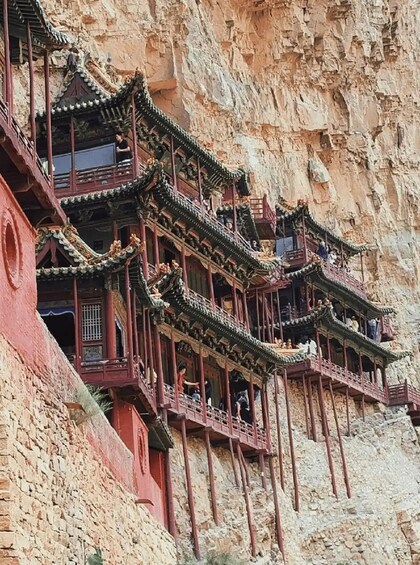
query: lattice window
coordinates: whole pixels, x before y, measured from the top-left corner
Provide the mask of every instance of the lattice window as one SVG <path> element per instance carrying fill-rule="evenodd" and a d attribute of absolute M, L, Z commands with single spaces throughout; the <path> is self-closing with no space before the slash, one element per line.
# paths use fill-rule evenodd
<path fill-rule="evenodd" d="M 97 341 L 102 339 L 102 311 L 101 304 L 86 304 L 82 306 L 82 337 L 83 341 Z"/>

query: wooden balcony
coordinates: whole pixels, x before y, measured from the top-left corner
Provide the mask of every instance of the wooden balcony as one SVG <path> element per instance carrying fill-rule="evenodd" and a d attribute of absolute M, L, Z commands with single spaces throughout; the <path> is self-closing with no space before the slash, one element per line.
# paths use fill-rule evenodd
<path fill-rule="evenodd" d="M 132 180 L 136 175 L 133 169 L 133 164 L 130 160 L 117 165 L 111 165 L 75 171 L 54 176 L 54 180 L 55 188 L 59 197 L 73 196 L 98 191 L 115 188 Z M 143 165 L 139 165 L 138 175 L 144 169 Z"/>
<path fill-rule="evenodd" d="M 404 384 L 391 385 L 388 390 L 389 396 L 389 406 L 396 406 L 407 405 L 408 408 L 407 413 L 412 419 L 413 425 L 420 426 L 420 390 L 408 384 L 407 379 Z"/>
<path fill-rule="evenodd" d="M 330 263 L 327 261 L 323 263 L 323 269 L 329 278 L 332 278 L 341 283 L 354 292 L 364 298 L 366 298 L 366 293 L 365 288 L 363 283 L 354 277 L 344 269 Z"/>
<path fill-rule="evenodd" d="M 216 304 L 214 304 L 208 299 L 188 288 L 187 293 L 189 298 L 195 302 L 204 306 L 209 310 L 216 314 L 219 318 L 221 323 L 225 322 L 226 323 L 235 325 L 240 327 L 243 331 L 248 331 L 245 322 L 234 316 Z"/>
<path fill-rule="evenodd" d="M 214 445 L 222 445 L 228 443 L 229 439 L 239 442 L 245 456 L 251 456 L 261 453 L 267 453 L 267 444 L 265 431 L 257 426 L 253 426 L 243 421 L 233 417 L 229 418 L 228 413 L 212 406 L 206 406 L 206 413 L 203 414 L 202 403 L 186 395 L 181 393 L 176 398 L 175 389 L 171 386 L 165 383 L 164 388 L 165 405 L 171 417 L 170 423 L 173 427 L 180 428 L 180 419 L 185 418 L 188 433 L 199 436 L 204 435 L 205 430 L 210 431 L 210 439 Z"/>
<path fill-rule="evenodd" d="M 7 103 L 0 98 L 0 173 L 3 177 L 33 224 L 38 224 L 46 218 L 55 223 L 65 223 L 66 215 L 60 206 L 52 188 L 49 178 L 45 171 L 32 143 L 26 136 L 9 110 Z"/>
<path fill-rule="evenodd" d="M 271 209 L 266 196 L 262 198 L 250 198 L 249 203 L 254 219 L 259 237 L 264 240 L 270 240 L 275 239 L 276 231 L 276 213 Z"/>
<path fill-rule="evenodd" d="M 297 249 L 288 251 L 284 253 L 283 258 L 288 267 L 295 268 L 304 266 L 305 262 L 305 253 L 303 248 Z"/>
<path fill-rule="evenodd" d="M 348 389 L 349 395 L 355 398 L 360 398 L 364 395 L 365 401 L 388 403 L 388 396 L 387 391 L 381 388 L 376 384 L 372 382 L 364 375 L 357 374 L 326 360 L 315 357 L 309 357 L 304 361 L 294 365 L 287 369 L 288 376 L 292 379 L 300 379 L 304 375 L 307 377 L 319 377 L 320 374 L 324 384 L 328 385 L 330 379 L 333 383 L 333 388 L 338 391 Z"/>
<path fill-rule="evenodd" d="M 134 376 L 130 376 L 129 361 L 127 357 L 113 359 L 105 359 L 98 361 L 81 363 L 80 376 L 85 384 L 90 384 L 104 388 L 110 388 L 114 387 L 121 388 L 132 387 L 140 396 L 147 409 L 154 415 L 156 412 L 156 404 L 154 392 L 151 387 L 146 381 L 140 369 L 139 363 L 135 361 L 133 369 Z"/>

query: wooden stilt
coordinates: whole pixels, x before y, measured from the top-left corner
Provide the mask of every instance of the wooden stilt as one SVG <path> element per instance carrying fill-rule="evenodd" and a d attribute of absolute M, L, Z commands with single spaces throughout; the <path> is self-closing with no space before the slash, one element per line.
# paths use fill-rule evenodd
<path fill-rule="evenodd" d="M 177 370 L 176 353 L 175 342 L 173 334 L 173 331 L 171 331 L 171 343 L 170 347 L 171 357 L 173 386 L 174 388 L 175 402 L 176 410 L 179 411 L 179 391 L 177 379 Z"/>
<path fill-rule="evenodd" d="M 205 430 L 205 441 L 207 454 L 209 473 L 209 481 L 210 485 L 211 501 L 213 517 L 215 524 L 219 526 L 219 521 L 218 514 L 216 493 L 215 489 L 214 474 L 213 463 L 212 458 L 210 441 L 209 430 Z"/>
<path fill-rule="evenodd" d="M 166 450 L 164 455 L 165 477 L 165 481 L 167 501 L 167 515 L 168 529 L 170 534 L 177 540 L 178 534 L 176 526 L 175 515 L 173 501 L 174 500 L 171 473 L 170 455 L 170 451 Z M 163 417 L 166 424 L 167 422 L 167 412 L 165 409 L 163 412 Z"/>
<path fill-rule="evenodd" d="M 346 487 L 346 490 L 348 498 L 351 498 L 351 490 L 347 471 L 347 467 L 346 462 L 344 450 L 338 418 L 335 402 L 334 394 L 332 386 L 332 382 L 330 380 L 329 384 L 329 388 L 333 410 L 337 433 L 343 469 L 343 474 Z"/>
<path fill-rule="evenodd" d="M 346 400 L 346 410 L 347 430 L 347 435 L 350 436 L 351 434 L 350 416 L 349 411 L 349 387 L 346 387 L 346 396 L 345 394 Z"/>
<path fill-rule="evenodd" d="M 162 360 L 162 356 L 160 336 L 158 326 L 154 324 L 154 339 L 156 355 L 156 364 L 157 378 L 158 400 L 160 405 L 163 406 L 165 402 L 164 395 L 164 381 Z"/>
<path fill-rule="evenodd" d="M 364 423 L 365 421 L 365 396 L 366 395 L 362 394 L 361 404 L 362 412 L 362 417 Z"/>
<path fill-rule="evenodd" d="M 181 430 L 183 450 L 185 468 L 189 509 L 192 531 L 194 550 L 195 555 L 198 560 L 201 559 L 197 527 L 195 515 L 195 509 L 194 498 L 192 488 L 191 474 L 189 462 L 188 451 L 186 428 L 186 423 L 184 417 L 181 421 Z"/>
<path fill-rule="evenodd" d="M 246 508 L 247 512 L 248 524 L 250 536 L 251 546 L 251 551 L 252 557 L 256 557 L 256 549 L 255 530 L 253 522 L 253 518 L 251 505 L 247 482 L 245 472 L 245 467 L 242 460 L 243 456 L 240 445 L 241 444 L 237 443 L 237 452 L 238 458 L 242 481 L 243 489 L 245 497 Z"/>
<path fill-rule="evenodd" d="M 288 433 L 290 450 L 291 458 L 292 470 L 294 489 L 294 508 L 296 512 L 299 512 L 300 505 L 299 502 L 299 489 L 295 456 L 294 449 L 294 443 L 292 427 L 291 414 L 288 392 L 288 383 L 287 370 L 285 369 L 283 374 L 285 394 L 286 407 L 288 426 Z"/>
<path fill-rule="evenodd" d="M 259 294 L 257 289 L 255 292 L 256 307 L 257 321 L 257 336 L 260 341 L 261 339 L 261 332 L 260 319 L 259 300 Z"/>
<path fill-rule="evenodd" d="M 47 145 L 48 174 L 49 174 L 52 189 L 54 186 L 53 159 L 52 136 L 52 128 L 51 105 L 50 80 L 50 68 L 49 53 L 47 49 L 44 52 L 44 70 L 45 92 L 46 121 Z"/>
<path fill-rule="evenodd" d="M 324 400 L 322 381 L 321 375 L 319 375 L 318 384 L 319 404 L 320 404 L 322 427 L 327 451 L 327 455 L 331 478 L 332 488 L 334 495 L 338 497 L 332 455 L 331 450 L 329 429 Z"/>
<path fill-rule="evenodd" d="M 78 292 L 77 278 L 73 278 L 73 291 L 74 313 L 75 341 L 75 367 L 76 371 L 80 373 L 81 363 L 81 354 L 82 350 L 81 343 L 81 334 L 80 330 L 81 326 L 80 321 Z"/>
<path fill-rule="evenodd" d="M 246 462 L 242 451 L 240 448 L 240 454 L 241 460 L 245 474 L 246 479 L 246 483 L 249 488 L 250 485 L 250 480 L 248 468 L 246 464 Z"/>
<path fill-rule="evenodd" d="M 156 385 L 154 371 L 154 357 L 152 337 L 150 318 L 150 311 L 147 310 L 146 321 L 147 328 L 147 332 L 148 354 L 149 363 L 150 377 L 150 383 L 156 393 Z"/>
<path fill-rule="evenodd" d="M 280 481 L 281 487 L 284 492 L 285 489 L 284 475 L 283 454 L 282 441 L 280 419 L 279 406 L 278 393 L 279 395 L 278 384 L 278 376 L 277 371 L 274 376 L 275 395 L 276 415 L 277 444 L 278 454 L 279 467 L 280 477 Z"/>
<path fill-rule="evenodd" d="M 309 418 L 308 409 L 307 390 L 307 386 L 306 382 L 305 373 L 304 373 L 302 378 L 303 384 L 304 409 L 305 417 L 305 421 L 306 431 L 308 439 L 311 439 L 310 429 Z"/>
<path fill-rule="evenodd" d="M 125 284 L 127 324 L 127 337 L 128 355 L 129 373 L 131 378 L 135 377 L 134 376 L 134 370 L 133 347 L 133 327 L 132 322 L 131 299 L 131 291 L 129 271 L 129 262 L 126 263 L 125 270 Z"/>
<path fill-rule="evenodd" d="M 310 414 L 311 424 L 312 439 L 316 442 L 319 440 L 317 440 L 317 436 L 316 423 L 314 413 L 313 399 L 312 392 L 312 381 L 310 376 L 307 377 L 308 400 Z"/>
<path fill-rule="evenodd" d="M 259 455 L 259 465 L 261 476 L 262 486 L 264 490 L 267 490 L 267 483 L 265 475 L 265 459 L 263 454 L 261 452 Z"/>
<path fill-rule="evenodd" d="M 202 348 L 200 344 L 199 351 L 199 381 L 201 401 L 202 415 L 203 423 L 206 424 L 207 420 L 207 408 L 205 392 L 205 384 L 204 365 L 204 361 L 203 357 Z"/>
<path fill-rule="evenodd" d="M 229 438 L 229 446 L 231 457 L 232 467 L 234 475 L 235 483 L 236 487 L 240 486 L 239 478 L 237 472 L 235 461 L 233 443 L 232 438 Z"/>

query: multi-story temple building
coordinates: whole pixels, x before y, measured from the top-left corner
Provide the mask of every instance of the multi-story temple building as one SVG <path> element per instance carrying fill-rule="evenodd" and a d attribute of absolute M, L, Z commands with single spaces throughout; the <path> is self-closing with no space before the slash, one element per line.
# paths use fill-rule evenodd
<path fill-rule="evenodd" d="M 389 318 L 392 309 L 377 305 L 368 298 L 363 284 L 348 271 L 349 259 L 365 250 L 331 233 L 314 219 L 305 202 L 292 207 L 283 202 L 274 212 L 266 198 L 253 198 L 245 171 L 229 169 L 153 104 L 143 75 L 137 73 L 118 90 L 102 76 L 79 66 L 71 51 L 61 92 L 54 101 L 49 100 L 49 50 L 68 45 L 68 38 L 53 29 L 39 9 L 23 10 L 28 2 L 20 0 L 13 4 L 3 2 L 4 37 L 3 96 L 0 106 L 0 175 L 38 232 L 36 244 L 39 313 L 84 382 L 104 388 L 114 404 L 109 419 L 136 459 L 136 486 L 138 498 L 176 536 L 171 475 L 171 428 L 181 431 L 193 542 L 196 554 L 200 554 L 195 505 L 189 463 L 188 436 L 202 437 L 207 453 L 210 495 L 214 521 L 220 523 L 212 459 L 212 445 L 229 449 L 236 483 L 244 489 L 253 556 L 256 552 L 254 525 L 247 483 L 247 460 L 258 460 L 264 486 L 269 475 L 275 503 L 277 541 L 283 548 L 273 455 L 276 451 L 282 469 L 282 448 L 272 445 L 268 385 L 281 374 L 285 387 L 295 490 L 295 509 L 300 508 L 287 385 L 290 378 L 302 384 L 308 438 L 325 438 L 334 494 L 336 490 L 324 396 L 340 394 L 360 400 L 362 413 L 366 402 L 390 403 L 386 367 L 402 355 L 382 343 L 393 339 Z M 12 67 L 29 59 L 31 142 L 27 139 L 13 118 Z M 46 107 L 35 116 L 32 60 L 44 56 Z M 316 423 L 313 393 L 317 393 L 322 422 Z M 417 419 L 420 401 L 413 396 L 412 413 Z M 351 492 L 340 440 L 348 497 Z M 393 402 L 409 402 L 408 393 Z"/>

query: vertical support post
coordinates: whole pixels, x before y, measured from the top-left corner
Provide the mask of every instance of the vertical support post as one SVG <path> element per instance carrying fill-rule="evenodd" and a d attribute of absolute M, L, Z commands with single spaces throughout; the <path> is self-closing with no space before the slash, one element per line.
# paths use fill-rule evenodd
<path fill-rule="evenodd" d="M 347 471 L 347 467 L 342 439 L 339 425 L 338 416 L 336 408 L 334 395 L 332 386 L 332 382 L 330 380 L 329 384 L 329 388 L 333 410 L 334 416 L 337 432 L 338 439 L 341 458 L 342 459 L 343 473 L 348 498 L 351 498 L 351 490 Z"/>
<path fill-rule="evenodd" d="M 304 372 L 302 379 L 303 385 L 304 406 L 305 417 L 305 421 L 306 431 L 308 439 L 311 439 L 309 420 L 308 408 L 307 393 L 307 386 L 305 374 Z"/>
<path fill-rule="evenodd" d="M 114 220 L 112 224 L 113 226 L 113 240 L 116 241 L 118 240 L 118 226 L 116 221 Z"/>
<path fill-rule="evenodd" d="M 147 311 L 147 329 L 146 331 L 148 340 L 149 358 L 150 381 L 150 383 L 156 394 L 156 385 L 154 377 L 154 355 L 153 348 L 152 335 L 150 319 L 150 311 Z"/>
<path fill-rule="evenodd" d="M 201 171 L 200 160 L 198 156 L 197 158 L 197 164 L 198 184 L 199 200 L 201 213 L 203 216 L 203 210 L 204 212 L 203 205 L 203 199 L 202 186 Z"/>
<path fill-rule="evenodd" d="M 188 450 L 186 430 L 186 426 L 185 417 L 181 421 L 181 430 L 183 450 L 185 468 L 187 488 L 187 492 L 190 515 L 195 556 L 199 561 L 201 558 L 197 527 L 195 515 L 195 509 L 194 498 L 192 488 L 191 474 L 188 454 Z"/>
<path fill-rule="evenodd" d="M 283 330 L 281 314 L 281 306 L 279 290 L 277 290 L 277 302 L 278 314 L 280 333 L 280 338 L 282 342 L 284 337 L 283 333 Z"/>
<path fill-rule="evenodd" d="M 362 412 L 362 417 L 364 423 L 365 421 L 365 396 L 366 395 L 362 394 L 361 404 Z"/>
<path fill-rule="evenodd" d="M 233 279 L 232 294 L 233 314 L 237 321 L 238 319 L 239 321 L 239 313 L 237 297 L 236 290 L 236 283 Z"/>
<path fill-rule="evenodd" d="M 125 270 L 125 284 L 126 302 L 127 324 L 127 330 L 128 352 L 128 362 L 130 378 L 134 378 L 133 353 L 133 339 L 132 326 L 131 303 L 131 291 L 129 273 L 129 262 L 126 263 Z"/>
<path fill-rule="evenodd" d="M 274 310 L 274 305 L 273 292 L 270 292 L 270 297 L 271 317 L 271 342 L 274 343 L 275 341 L 275 333 Z"/>
<path fill-rule="evenodd" d="M 255 531 L 249 493 L 248 487 L 246 479 L 244 465 L 242 459 L 243 455 L 242 454 L 241 448 L 239 443 L 236 444 L 237 452 L 243 487 L 245 498 L 248 522 L 249 531 L 250 535 L 251 549 L 252 558 L 256 556 L 256 548 Z"/>
<path fill-rule="evenodd" d="M 363 256 L 363 252 L 360 252 L 361 271 L 362 279 L 363 284 L 365 279 L 364 276 L 364 269 Z"/>
<path fill-rule="evenodd" d="M 232 188 L 232 200 L 233 220 L 233 224 L 234 238 L 237 239 L 238 233 L 237 219 L 236 200 L 236 187 L 234 182 L 233 181 Z"/>
<path fill-rule="evenodd" d="M 71 155 L 71 159 L 70 182 L 70 187 L 73 193 L 76 188 L 76 176 L 75 153 L 75 138 L 74 121 L 74 117 L 72 114 L 70 117 L 70 133 Z"/>
<path fill-rule="evenodd" d="M 140 238 L 143 244 L 142 256 L 143 270 L 146 279 L 147 281 L 149 277 L 148 260 L 147 252 L 146 237 L 146 229 L 145 222 L 143 216 L 139 216 L 139 220 Z"/>
<path fill-rule="evenodd" d="M 77 280 L 75 277 L 73 280 L 73 291 L 74 313 L 75 337 L 75 367 L 76 371 L 80 374 L 81 366 L 81 346 L 80 323 L 80 315 L 78 295 L 78 289 Z M 8 2 L 4 2 L 5 4 Z"/>
<path fill-rule="evenodd" d="M 257 321 L 257 330 L 258 340 L 262 341 L 261 340 L 261 333 L 260 320 L 259 301 L 259 294 L 257 289 L 255 292 L 256 307 Z"/>
<path fill-rule="evenodd" d="M 378 383 L 377 372 L 377 368 L 376 359 L 374 361 L 374 383 L 377 387 Z"/>
<path fill-rule="evenodd" d="M 165 402 L 164 395 L 164 380 L 163 373 L 162 356 L 160 335 L 159 333 L 158 326 L 155 324 L 153 328 L 156 356 L 157 380 L 158 395 L 158 399 L 161 406 L 163 406 Z"/>
<path fill-rule="evenodd" d="M 167 450 L 164 455 L 165 473 L 165 480 L 167 499 L 167 512 L 168 528 L 169 532 L 176 540 L 178 536 L 176 526 L 174 509 L 173 502 L 173 492 L 171 475 L 170 456 L 170 452 L 171 451 Z"/>
<path fill-rule="evenodd" d="M 213 279 L 210 265 L 209 263 L 207 270 L 208 285 L 211 304 L 214 309 L 215 306 L 215 296 L 214 292 Z"/>
<path fill-rule="evenodd" d="M 346 390 L 346 396 L 345 394 L 346 402 L 346 411 L 347 429 L 347 434 L 350 438 L 351 432 L 350 418 L 349 409 L 349 388 L 347 385 Z"/>
<path fill-rule="evenodd" d="M 154 256 L 154 261 L 156 269 L 158 269 L 160 261 L 159 244 L 159 239 L 158 235 L 157 226 L 155 223 L 153 233 L 153 238 L 154 246 L 153 244 Z"/>
<path fill-rule="evenodd" d="M 249 333 L 250 331 L 250 326 L 248 309 L 246 297 L 246 291 L 244 290 L 242 294 L 242 298 L 244 314 L 245 318 L 246 327 Z"/>
<path fill-rule="evenodd" d="M 306 264 L 308 260 L 307 243 L 306 234 L 305 217 L 305 213 L 303 209 L 302 214 L 302 232 L 304 248 L 304 263 Z"/>
<path fill-rule="evenodd" d="M 134 343 L 134 353 L 136 361 L 136 365 L 138 368 L 139 360 L 139 342 L 138 338 L 137 319 L 137 315 L 136 294 L 134 288 L 132 291 L 132 321 L 133 325 Z"/>
<path fill-rule="evenodd" d="M 106 355 L 108 359 L 113 359 L 116 355 L 116 339 L 115 322 L 114 315 L 113 306 L 112 283 L 110 278 L 106 281 L 105 290 L 105 315 L 106 337 Z"/>
<path fill-rule="evenodd" d="M 327 334 L 327 346 L 328 360 L 330 364 L 331 362 L 331 347 L 329 335 Z"/>
<path fill-rule="evenodd" d="M 179 413 L 179 392 L 177 378 L 177 370 L 176 351 L 175 342 L 173 334 L 173 331 L 171 331 L 171 342 L 170 346 L 171 360 L 173 376 L 173 380 L 174 392 L 176 409 Z"/>
<path fill-rule="evenodd" d="M 184 285 L 187 290 L 188 288 L 188 283 L 187 266 L 186 261 L 185 246 L 186 245 L 182 244 L 181 253 L 181 258 L 182 276 Z"/>
<path fill-rule="evenodd" d="M 280 420 L 279 405 L 279 397 L 278 374 L 276 369 L 274 376 L 275 403 L 276 407 L 276 420 L 277 442 L 278 457 L 279 463 L 280 481 L 281 487 L 284 492 L 285 489 L 284 473 L 283 454 L 282 441 Z"/>
<path fill-rule="evenodd" d="M 29 81 L 30 99 L 30 114 L 31 136 L 31 140 L 33 144 L 34 158 L 36 158 L 36 132 L 35 109 L 34 79 L 33 51 L 32 46 L 32 38 L 30 24 L 28 19 L 26 25 L 27 44 L 28 52 Z"/>
<path fill-rule="evenodd" d="M 294 508 L 296 512 L 299 512 L 300 505 L 299 504 L 299 489 L 295 456 L 294 447 L 294 441 L 292 428 L 291 413 L 289 398 L 288 393 L 288 382 L 287 371 L 288 370 L 284 369 L 283 377 L 284 383 L 285 396 L 287 417 L 288 425 L 288 433 L 292 467 L 292 472 L 294 488 Z"/>
<path fill-rule="evenodd" d="M 306 313 L 309 313 L 310 309 L 310 305 L 309 290 L 308 284 L 309 283 L 305 282 L 305 295 L 306 309 Z"/>
<path fill-rule="evenodd" d="M 177 180 L 176 169 L 176 160 L 175 153 L 174 140 L 172 134 L 170 137 L 170 142 L 171 162 L 172 174 L 173 182 L 173 186 L 175 193 L 178 192 Z"/>
<path fill-rule="evenodd" d="M 312 392 L 312 380 L 310 376 L 307 377 L 308 400 L 311 423 L 312 438 L 315 442 L 319 441 L 317 440 L 317 436 L 316 423 L 314 413 L 313 399 Z"/>
<path fill-rule="evenodd" d="M 347 371 L 348 367 L 347 352 L 346 344 L 346 342 L 344 339 L 343 341 L 343 350 L 344 362 L 345 368 Z"/>
<path fill-rule="evenodd" d="M 228 419 L 229 433 L 232 435 L 233 430 L 232 425 L 232 418 L 231 399 L 230 394 L 229 377 L 229 373 L 227 363 L 225 360 L 224 372 L 224 376 L 226 396 L 226 407 Z"/>
<path fill-rule="evenodd" d="M 201 403 L 203 423 L 206 424 L 207 420 L 207 408 L 205 392 L 205 383 L 204 366 L 204 362 L 203 358 L 202 347 L 200 343 L 199 350 L 199 367 L 200 389 Z"/>
<path fill-rule="evenodd" d="M 322 381 L 322 377 L 323 376 L 319 375 L 318 380 L 318 387 L 319 401 L 321 412 L 321 417 L 323 432 L 325 439 L 326 447 L 327 451 L 327 455 L 331 478 L 332 488 L 334 495 L 338 497 L 333 463 L 331 449 L 329 428 L 326 413 L 324 401 L 323 388 Z"/>
<path fill-rule="evenodd" d="M 131 96 L 131 114 L 132 126 L 133 148 L 133 180 L 137 176 L 139 171 L 138 166 L 138 153 L 137 142 L 136 111 L 135 96 L 136 92 L 132 91 Z"/>
<path fill-rule="evenodd" d="M 209 432 L 206 428 L 205 433 L 205 441 L 207 454 L 209 473 L 210 492 L 211 496 L 211 501 L 213 517 L 215 525 L 219 525 L 219 521 L 218 514 L 216 493 L 215 488 L 214 473 L 210 442 Z"/>
<path fill-rule="evenodd" d="M 250 404 L 251 413 L 254 439 L 255 444 L 257 444 L 257 426 L 256 421 L 255 404 L 255 400 L 253 384 L 253 376 L 251 372 L 250 376 L 250 380 L 248 384 L 248 393 Z"/>
<path fill-rule="evenodd" d="M 142 331 L 143 351 L 145 372 L 145 376 L 146 380 L 148 375 L 150 380 L 149 384 L 153 386 L 152 378 L 152 374 L 149 365 L 149 359 L 147 341 L 147 336 L 146 315 L 146 310 L 143 305 L 142 312 Z M 147 374 L 149 370 L 149 375 Z"/>
<path fill-rule="evenodd" d="M 12 74 L 10 51 L 9 21 L 8 14 L 8 1 L 3 1 L 3 16 L 4 38 L 5 67 L 5 87 L 6 101 L 8 105 L 8 119 L 10 124 L 12 112 L 13 114 L 13 97 Z"/>
<path fill-rule="evenodd" d="M 49 82 L 50 74 L 49 52 L 46 48 L 44 51 L 44 69 L 45 91 L 46 118 L 47 140 L 48 171 L 50 178 L 52 189 L 54 186 L 53 161 L 52 138 L 52 130 L 51 107 L 50 80 Z"/>
<path fill-rule="evenodd" d="M 232 438 L 229 438 L 229 448 L 231 457 L 232 467 L 234 475 L 235 483 L 236 487 L 239 487 L 240 485 L 239 479 L 235 462 L 234 451 Z"/>

